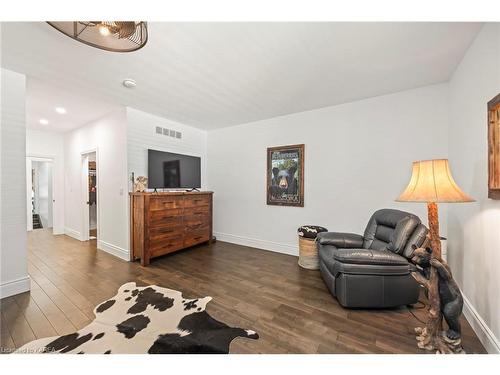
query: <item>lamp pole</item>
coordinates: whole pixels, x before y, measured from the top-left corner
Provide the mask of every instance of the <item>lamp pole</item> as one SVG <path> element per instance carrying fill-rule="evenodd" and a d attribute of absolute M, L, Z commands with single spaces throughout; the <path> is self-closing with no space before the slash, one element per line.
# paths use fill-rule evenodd
<path fill-rule="evenodd" d="M 441 244 L 439 232 L 439 224 L 438 211 L 438 207 L 436 202 L 427 202 L 428 216 L 428 220 L 430 240 L 430 244 L 433 251 L 433 257 L 438 258 L 436 259 L 441 259 Z"/>

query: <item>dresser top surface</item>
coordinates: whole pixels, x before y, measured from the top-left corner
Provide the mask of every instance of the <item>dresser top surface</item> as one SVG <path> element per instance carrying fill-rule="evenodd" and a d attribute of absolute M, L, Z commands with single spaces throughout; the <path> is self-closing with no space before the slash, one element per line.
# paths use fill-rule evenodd
<path fill-rule="evenodd" d="M 211 191 L 187 192 L 185 191 L 173 191 L 171 192 L 129 192 L 129 195 L 134 196 L 173 196 L 173 195 L 177 196 L 188 195 L 186 196 L 197 195 L 211 195 L 214 193 Z"/>

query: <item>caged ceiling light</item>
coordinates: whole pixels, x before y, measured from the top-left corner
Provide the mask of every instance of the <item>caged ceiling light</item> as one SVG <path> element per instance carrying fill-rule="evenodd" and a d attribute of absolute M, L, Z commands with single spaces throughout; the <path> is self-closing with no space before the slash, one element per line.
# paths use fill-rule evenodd
<path fill-rule="evenodd" d="M 147 23 L 144 21 L 77 21 L 69 22 L 46 22 L 51 26 L 71 38 L 96 48 L 114 52 L 129 52 L 137 50 L 141 48 L 147 43 L 148 37 Z"/>

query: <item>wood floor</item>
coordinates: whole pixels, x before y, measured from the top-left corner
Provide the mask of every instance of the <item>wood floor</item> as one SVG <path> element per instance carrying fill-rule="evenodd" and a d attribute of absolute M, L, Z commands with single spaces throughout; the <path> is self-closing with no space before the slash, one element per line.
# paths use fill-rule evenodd
<path fill-rule="evenodd" d="M 255 330 L 261 335 L 259 340 L 235 339 L 231 345 L 231 353 L 425 353 L 416 348 L 413 329 L 420 324 L 406 308 L 391 310 L 349 310 L 342 308 L 328 292 L 317 271 L 304 270 L 298 267 L 296 257 L 221 242 L 200 246 L 156 259 L 145 269 L 137 263 L 129 263 L 96 249 L 95 241 L 81 242 L 66 236 L 54 236 L 47 230 L 36 230 L 29 233 L 29 272 L 32 282 L 31 292 L 1 300 L 1 346 L 4 352 L 37 338 L 70 333 L 88 324 L 94 317 L 92 310 L 96 305 L 114 295 L 119 286 L 132 280 L 141 285 L 153 284 L 182 291 L 186 297 L 212 296 L 213 300 L 208 305 L 207 310 L 213 317 L 230 325 Z M 463 346 L 468 353 L 485 353 L 484 349 L 467 322 L 463 320 Z M 417 317 L 424 320 L 425 310 L 413 310 Z"/>

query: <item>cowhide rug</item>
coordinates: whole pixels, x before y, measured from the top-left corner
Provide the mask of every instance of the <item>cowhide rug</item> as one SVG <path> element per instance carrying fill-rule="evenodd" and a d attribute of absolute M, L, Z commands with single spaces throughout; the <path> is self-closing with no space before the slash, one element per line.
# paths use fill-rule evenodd
<path fill-rule="evenodd" d="M 33 341 L 18 349 L 15 353 L 105 353 L 121 353 L 125 354 L 142 353 L 158 354 L 163 353 L 229 353 L 229 346 L 232 340 L 238 337 L 258 339 L 258 334 L 254 331 L 230 327 L 212 318 L 205 310 L 207 304 L 212 298 L 184 299 L 181 292 L 156 286 L 139 287 L 133 282 L 121 285 L 116 296 L 102 303 L 94 309 L 95 318 L 93 322 L 75 333 L 57 337 L 45 338 Z"/>

